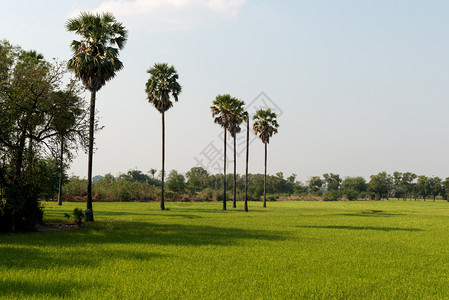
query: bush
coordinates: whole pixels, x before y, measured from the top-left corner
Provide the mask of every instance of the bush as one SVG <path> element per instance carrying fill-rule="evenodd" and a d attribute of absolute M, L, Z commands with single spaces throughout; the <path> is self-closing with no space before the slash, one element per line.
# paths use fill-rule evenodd
<path fill-rule="evenodd" d="M 73 211 L 73 215 L 74 221 L 78 226 L 81 226 L 85 219 L 85 212 L 82 211 L 84 210 L 77 208 L 76 207 Z"/>
<path fill-rule="evenodd" d="M 212 200 L 213 196 L 213 192 L 212 189 L 208 188 L 206 188 L 200 192 L 198 196 L 201 200 L 209 201 Z"/>
<path fill-rule="evenodd" d="M 0 231 L 12 231 L 23 230 L 28 231 L 33 230 L 35 225 L 43 222 L 43 209 L 38 199 L 39 191 L 37 187 L 31 184 L 17 184 L 6 188 L 4 198 L 2 201 L 0 213 Z"/>
<path fill-rule="evenodd" d="M 339 197 L 339 193 L 338 192 L 334 190 L 331 190 L 324 193 L 323 199 L 324 197 L 324 201 L 337 201 Z"/>
<path fill-rule="evenodd" d="M 343 194 L 349 201 L 356 200 L 359 196 L 359 194 L 356 190 L 352 189 L 346 189 L 348 190 L 344 190 Z"/>

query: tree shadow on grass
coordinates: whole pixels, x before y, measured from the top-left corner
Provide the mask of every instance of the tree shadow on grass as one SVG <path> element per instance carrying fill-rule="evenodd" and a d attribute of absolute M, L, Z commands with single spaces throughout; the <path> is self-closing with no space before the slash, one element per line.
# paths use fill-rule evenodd
<path fill-rule="evenodd" d="M 422 229 L 410 228 L 389 227 L 382 227 L 362 226 L 346 226 L 330 225 L 328 226 L 299 226 L 297 227 L 304 228 L 325 229 L 333 229 L 354 230 L 364 230 L 383 231 L 388 232 L 395 231 L 416 232 L 423 231 Z"/>
<path fill-rule="evenodd" d="M 389 213 L 379 210 L 366 210 L 368 211 L 364 211 L 355 213 L 346 213 L 338 214 L 336 215 L 351 216 L 370 217 L 389 217 L 393 216 L 404 215 L 401 213 Z"/>
<path fill-rule="evenodd" d="M 271 231 L 255 230 L 246 230 L 235 228 L 193 225 L 167 224 L 156 224 L 148 222 L 96 222 L 88 224 L 85 228 L 79 230 L 53 233 L 33 233 L 12 235 L 4 235 L 0 241 L 0 267 L 23 269 L 29 268 L 46 269 L 53 267 L 68 267 L 85 266 L 94 267 L 101 264 L 105 259 L 146 260 L 167 257 L 166 254 L 154 253 L 154 246 L 201 246 L 206 245 L 229 246 L 236 245 L 245 240 L 252 239 L 271 241 L 286 239 L 282 234 Z"/>
<path fill-rule="evenodd" d="M 17 298 L 19 299 L 38 298 L 53 297 L 64 298 L 73 297 L 73 291 L 92 289 L 95 286 L 86 282 L 81 283 L 77 282 L 62 282 L 58 281 L 44 282 L 40 281 L 39 283 L 30 282 L 22 279 L 0 279 L 0 298 L 13 299 Z"/>

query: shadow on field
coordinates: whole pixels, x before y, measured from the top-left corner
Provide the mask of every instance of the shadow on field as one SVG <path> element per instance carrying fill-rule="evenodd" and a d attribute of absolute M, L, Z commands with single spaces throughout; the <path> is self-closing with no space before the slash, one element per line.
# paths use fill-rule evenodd
<path fill-rule="evenodd" d="M 328 226 L 299 226 L 297 227 L 304 228 L 327 229 L 334 229 L 355 230 L 364 230 L 383 231 L 387 232 L 394 231 L 398 231 L 415 232 L 424 231 L 420 229 L 410 228 L 386 227 L 381 227 L 361 226 L 344 226 L 330 225 Z"/>
<path fill-rule="evenodd" d="M 245 230 L 233 228 L 193 225 L 167 224 L 157 224 L 146 222 L 116 222 L 111 223 L 101 222 L 90 224 L 85 228 L 73 231 L 46 233 L 32 233 L 3 236 L 0 242 L 0 268 L 25 269 L 40 269 L 45 270 L 55 267 L 65 268 L 70 267 L 93 267 L 100 266 L 104 261 L 115 260 L 138 260 L 145 261 L 170 257 L 162 253 L 154 253 L 154 246 L 160 245 L 165 246 L 196 246 L 211 245 L 226 246 L 237 245 L 239 241 L 251 239 L 270 241 L 282 240 L 286 238 L 279 233 L 256 230 Z"/>
<path fill-rule="evenodd" d="M 347 213 L 339 214 L 337 215 L 352 216 L 371 217 L 386 217 L 402 215 L 404 214 L 396 213 L 389 213 L 379 210 L 366 210 L 368 211 L 364 211 L 356 213 Z"/>
<path fill-rule="evenodd" d="M 9 299 L 14 298 L 20 295 L 23 298 L 36 298 L 53 297 L 66 298 L 72 296 L 73 291 L 80 290 L 84 290 L 94 288 L 94 284 L 72 282 L 58 282 L 53 281 L 49 282 L 39 281 L 39 283 L 35 283 L 19 279 L 15 280 L 7 279 L 0 279 L 0 297 L 5 297 Z"/>

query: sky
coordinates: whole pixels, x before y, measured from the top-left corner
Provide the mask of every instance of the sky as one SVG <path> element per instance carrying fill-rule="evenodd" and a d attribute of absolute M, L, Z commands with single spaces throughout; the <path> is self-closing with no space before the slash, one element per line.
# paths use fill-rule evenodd
<path fill-rule="evenodd" d="M 228 93 L 246 102 L 250 112 L 263 107 L 270 107 L 278 113 L 279 132 L 270 141 L 268 148 L 268 174 L 283 172 L 286 177 L 295 172 L 298 179 L 304 181 L 313 176 L 332 172 L 344 177 L 361 175 L 366 178 L 381 171 L 411 171 L 421 175 L 449 177 L 449 30 L 449 1 L 385 0 L 368 1 L 350 0 L 278 1 L 246 0 L 142 0 L 72 1 L 46 0 L 39 1 L 0 0 L 0 37 L 27 50 L 35 49 L 48 59 L 69 60 L 71 55 L 69 44 L 77 35 L 65 31 L 65 22 L 83 11 L 99 12 L 110 11 L 129 31 L 128 41 L 120 55 L 125 68 L 98 92 L 96 105 L 102 129 L 96 136 L 93 174 L 97 175 L 126 173 L 129 169 L 148 170 L 161 168 L 161 114 L 146 100 L 145 85 L 150 76 L 146 71 L 156 63 L 165 62 L 176 67 L 183 90 L 178 102 L 166 113 L 166 170 L 176 169 L 184 174 L 193 166 L 204 166 L 212 173 L 222 172 L 220 155 L 223 150 L 222 129 L 212 121 L 210 106 L 217 95 Z M 250 173 L 263 173 L 263 143 L 252 135 L 250 150 Z M 87 155 L 80 150 L 68 174 L 87 177 Z M 237 163 L 238 172 L 243 174 L 245 169 L 244 144 L 239 144 Z M 232 159 L 232 148 L 228 148 L 228 159 Z M 246 135 L 242 129 L 238 142 Z"/>

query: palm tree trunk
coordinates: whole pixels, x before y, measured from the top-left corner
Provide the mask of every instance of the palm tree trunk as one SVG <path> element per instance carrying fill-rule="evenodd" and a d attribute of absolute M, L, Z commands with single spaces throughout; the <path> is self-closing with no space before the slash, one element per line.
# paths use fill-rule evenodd
<path fill-rule="evenodd" d="M 227 138 L 226 131 L 226 127 L 224 127 L 224 176 L 223 183 L 224 187 L 223 196 L 223 210 L 226 210 L 226 149 L 227 145 L 226 136 Z"/>
<path fill-rule="evenodd" d="M 264 166 L 265 164 L 264 173 L 264 196 L 263 207 L 266 208 L 266 183 L 267 185 L 266 181 L 267 167 L 267 143 L 265 143 L 265 161 Z"/>
<path fill-rule="evenodd" d="M 88 158 L 88 182 L 87 193 L 88 191 L 87 200 L 87 209 L 92 212 L 86 215 L 86 222 L 94 221 L 93 215 L 92 200 L 92 175 L 93 155 L 94 133 L 95 111 L 95 104 L 96 92 L 91 90 L 90 112 L 89 135 Z"/>
<path fill-rule="evenodd" d="M 233 138 L 234 148 L 234 174 L 233 191 L 233 208 L 236 208 L 236 136 L 235 134 Z"/>
<path fill-rule="evenodd" d="M 247 130 L 246 149 L 246 162 L 245 181 L 245 198 L 244 211 L 247 212 L 248 212 L 248 207 L 247 203 L 248 199 L 248 172 L 249 154 L 249 117 L 247 117 Z"/>
<path fill-rule="evenodd" d="M 162 176 L 161 183 L 162 181 L 161 192 L 161 202 L 160 206 L 161 210 L 165 210 L 164 195 L 164 186 L 165 166 L 165 113 L 163 110 L 162 115 Z"/>
<path fill-rule="evenodd" d="M 62 187 L 63 169 L 63 154 L 64 138 L 62 134 L 61 137 L 61 141 L 60 156 L 60 160 L 59 181 L 58 200 L 58 205 L 62 205 Z"/>

